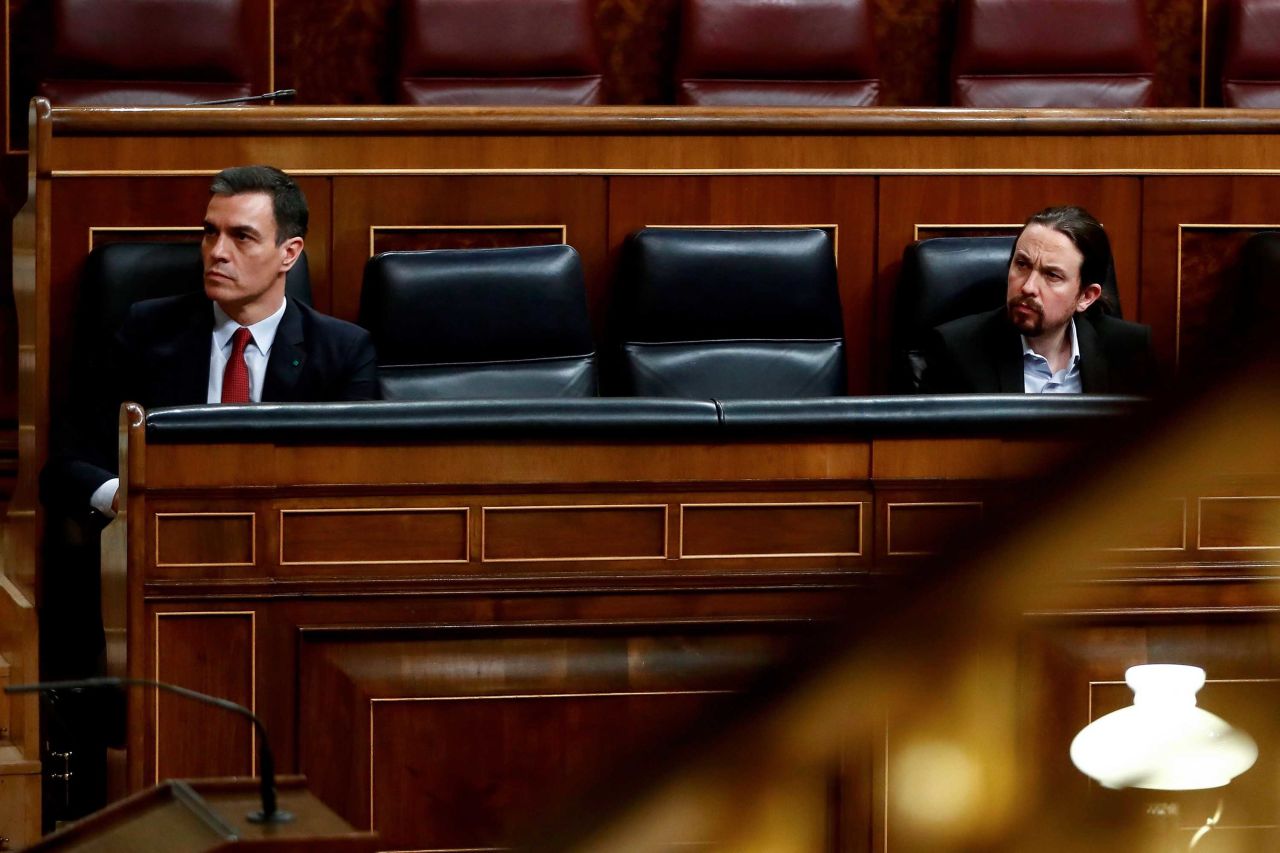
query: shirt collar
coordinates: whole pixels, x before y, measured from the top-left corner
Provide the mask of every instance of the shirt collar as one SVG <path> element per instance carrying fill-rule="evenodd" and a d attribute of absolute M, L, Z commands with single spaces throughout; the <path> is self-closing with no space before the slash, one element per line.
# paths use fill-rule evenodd
<path fill-rule="evenodd" d="M 257 323 L 247 327 L 251 334 L 253 343 L 265 357 L 269 355 L 287 304 L 287 297 L 275 312 Z M 241 326 L 234 319 L 230 318 L 217 302 L 212 302 L 215 324 L 213 331 L 214 342 L 221 349 L 225 349 L 233 334 Z"/>
<path fill-rule="evenodd" d="M 1071 350 L 1068 367 L 1077 365 L 1080 359 L 1080 353 L 1074 317 L 1069 322 L 1066 333 L 1070 342 Z M 1024 359 L 1029 356 L 1037 359 L 1046 360 L 1031 348 L 1025 335 L 1020 335 Z"/>

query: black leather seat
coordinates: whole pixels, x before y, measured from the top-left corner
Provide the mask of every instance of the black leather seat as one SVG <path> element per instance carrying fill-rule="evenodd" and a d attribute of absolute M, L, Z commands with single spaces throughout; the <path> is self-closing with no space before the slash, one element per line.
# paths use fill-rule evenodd
<path fill-rule="evenodd" d="M 768 398 L 831 396 L 845 393 L 844 342 L 833 245 L 830 235 L 820 229 L 704 229 L 646 228 L 631 235 L 624 250 L 623 276 L 616 301 L 621 386 L 634 396 L 702 398 Z"/>
<path fill-rule="evenodd" d="M 944 237 L 917 241 L 906 248 L 895 296 L 891 366 L 891 388 L 896 393 L 914 393 L 919 391 L 923 365 L 920 348 L 924 334 L 940 324 L 965 316 L 993 309 L 1006 301 L 1008 269 L 1015 241 L 1013 236 L 988 237 Z M 1121 314 L 1114 268 L 1109 266 L 1102 295 L 1095 308 L 1119 319 Z"/>
<path fill-rule="evenodd" d="M 390 252 L 375 256 L 365 266 L 359 321 L 371 332 L 378 353 L 380 381 L 384 400 L 412 400 L 485 398 L 589 397 L 597 394 L 597 370 L 580 259 L 574 248 L 562 245 L 511 248 Z"/>
<path fill-rule="evenodd" d="M 1231 347 L 1219 346 L 1220 351 L 1234 353 L 1229 357 L 1236 365 L 1221 365 L 1226 370 L 1238 365 L 1240 359 L 1255 358 L 1260 348 L 1274 350 L 1274 322 L 1280 311 L 1280 231 L 1255 232 L 1241 247 L 1238 263 L 1238 280 L 1229 330 L 1224 330 L 1223 337 L 1234 341 Z"/>

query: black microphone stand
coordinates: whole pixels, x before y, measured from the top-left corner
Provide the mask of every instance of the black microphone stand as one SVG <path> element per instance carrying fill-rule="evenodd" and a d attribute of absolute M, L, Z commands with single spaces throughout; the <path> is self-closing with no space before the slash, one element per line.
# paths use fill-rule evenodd
<path fill-rule="evenodd" d="M 212 100 L 191 102 L 186 106 L 208 106 L 241 104 L 265 101 L 292 100 L 297 96 L 297 89 L 288 88 L 266 93 L 249 96 Z"/>
<path fill-rule="evenodd" d="M 234 702 L 175 685 L 148 679 L 131 678 L 100 677 L 87 679 L 43 682 L 7 686 L 3 689 L 8 693 L 49 692 L 59 690 L 109 688 L 123 688 L 133 686 L 151 687 L 241 714 L 252 722 L 257 730 L 261 810 L 249 814 L 247 818 L 251 823 L 278 824 L 291 822 L 295 819 L 292 813 L 277 808 L 274 762 L 265 727 L 257 716 L 246 708 Z"/>

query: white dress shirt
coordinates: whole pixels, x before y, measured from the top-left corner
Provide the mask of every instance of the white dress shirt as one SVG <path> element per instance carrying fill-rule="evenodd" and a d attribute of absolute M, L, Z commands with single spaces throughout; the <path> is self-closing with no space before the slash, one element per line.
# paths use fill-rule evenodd
<path fill-rule="evenodd" d="M 244 357 L 248 369 L 250 385 L 250 401 L 261 402 L 267 364 L 277 331 L 285 310 L 285 300 L 273 314 L 248 327 L 252 338 L 246 347 Z M 240 326 L 217 303 L 213 303 L 214 325 L 211 342 L 206 403 L 221 403 L 223 376 L 232 350 L 231 338 Z M 90 497 L 90 505 L 109 519 L 116 515 L 112 507 L 119 485 L 119 477 L 104 482 Z"/>
<path fill-rule="evenodd" d="M 1021 336 L 1023 351 L 1023 364 L 1024 392 L 1029 394 L 1074 393 L 1082 393 L 1082 382 L 1079 367 L 1080 355 L 1074 319 L 1067 326 L 1067 334 L 1072 349 L 1066 366 L 1057 372 L 1051 370 L 1048 360 L 1031 349 L 1025 336 Z"/>

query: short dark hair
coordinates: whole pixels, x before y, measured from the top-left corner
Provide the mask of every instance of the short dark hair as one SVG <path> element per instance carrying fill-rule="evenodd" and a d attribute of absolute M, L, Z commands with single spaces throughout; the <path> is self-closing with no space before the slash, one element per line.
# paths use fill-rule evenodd
<path fill-rule="evenodd" d="M 269 194 L 273 201 L 273 210 L 277 228 L 276 245 L 294 237 L 305 237 L 308 228 L 309 212 L 304 194 L 291 177 L 280 169 L 265 165 L 250 165 L 227 168 L 217 174 L 210 185 L 210 195 L 230 196 L 258 192 Z"/>
<path fill-rule="evenodd" d="M 1081 253 L 1083 258 L 1080 270 L 1080 286 L 1082 290 L 1090 284 L 1104 285 L 1113 262 L 1109 239 L 1101 224 L 1086 210 L 1077 206 L 1058 206 L 1045 208 L 1029 217 L 1018 235 L 1019 239 L 1027 227 L 1037 224 L 1066 235 Z"/>

